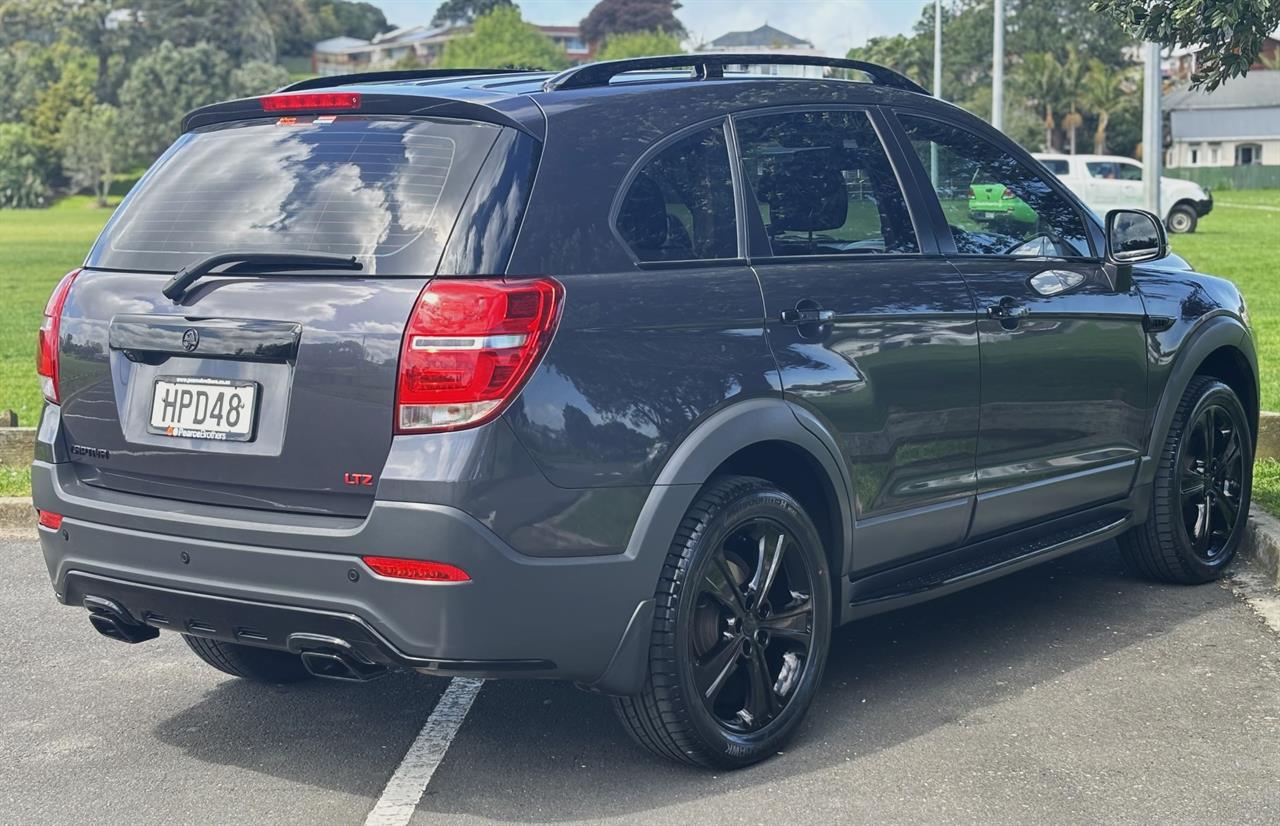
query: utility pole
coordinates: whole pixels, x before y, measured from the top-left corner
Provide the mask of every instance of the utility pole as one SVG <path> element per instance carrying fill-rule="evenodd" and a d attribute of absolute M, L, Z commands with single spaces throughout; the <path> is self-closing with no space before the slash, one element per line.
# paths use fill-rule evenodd
<path fill-rule="evenodd" d="M 1160 199 L 1160 182 L 1163 163 L 1161 46 L 1156 43 L 1145 43 L 1144 48 L 1143 124 L 1143 183 L 1145 208 L 1156 215 L 1163 217 Z"/>
<path fill-rule="evenodd" d="M 933 74 L 933 94 L 937 99 L 942 99 L 942 9 L 941 0 L 935 0 L 934 5 L 935 18 L 934 37 Z M 939 172 L 938 149 L 936 143 L 931 143 L 930 162 L 931 181 L 936 189 L 939 181 Z"/>
<path fill-rule="evenodd" d="M 1004 98 L 1004 50 L 1005 16 L 1004 0 L 994 0 L 993 62 L 992 67 L 992 103 L 991 124 L 995 129 L 1003 131 Z"/>

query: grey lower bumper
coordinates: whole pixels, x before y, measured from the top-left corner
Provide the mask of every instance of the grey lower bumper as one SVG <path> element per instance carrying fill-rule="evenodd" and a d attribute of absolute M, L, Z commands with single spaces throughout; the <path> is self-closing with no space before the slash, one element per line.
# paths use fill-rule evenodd
<path fill-rule="evenodd" d="M 545 559 L 520 555 L 465 512 L 443 506 L 378 501 L 365 520 L 271 514 L 227 508 L 214 508 L 101 490 L 80 484 L 66 465 L 37 462 L 32 469 L 35 506 L 64 515 L 61 531 L 40 530 L 43 553 L 59 599 L 74 604 L 96 582 L 99 590 L 115 591 L 130 611 L 146 612 L 147 593 L 162 594 L 167 611 L 153 610 L 170 621 L 169 628 L 217 611 L 218 634 L 234 634 L 236 628 L 256 628 L 246 608 L 244 622 L 235 621 L 235 604 L 274 607 L 271 632 L 307 632 L 307 616 L 317 617 L 316 626 L 341 620 L 367 632 L 367 641 L 387 661 L 420 668 L 490 676 L 546 677 L 595 684 L 638 642 L 647 642 L 647 631 L 632 621 L 651 597 L 665 554 L 665 543 L 637 542 L 622 555 Z M 385 579 L 373 573 L 359 558 L 368 554 L 428 559 L 459 565 L 471 575 L 470 583 L 434 584 Z M 656 505 L 660 514 L 684 512 L 684 496 Z M 275 638 L 243 641 L 280 648 Z"/>

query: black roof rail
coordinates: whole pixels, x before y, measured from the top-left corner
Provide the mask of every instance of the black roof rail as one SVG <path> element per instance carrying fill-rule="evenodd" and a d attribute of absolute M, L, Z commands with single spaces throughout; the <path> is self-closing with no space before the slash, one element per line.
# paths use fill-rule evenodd
<path fill-rule="evenodd" d="M 684 68 L 693 68 L 693 79 L 702 80 L 724 77 L 724 67 L 735 65 L 784 65 L 817 66 L 855 70 L 866 74 L 874 84 L 927 95 L 928 91 L 901 73 L 877 64 L 851 59 L 782 54 L 738 53 L 708 52 L 606 61 L 586 64 L 562 71 L 544 82 L 543 90 L 547 92 L 562 90 L 605 86 L 619 74 L 636 71 Z"/>
<path fill-rule="evenodd" d="M 464 69 L 419 69 L 378 71 L 316 77 L 294 82 L 280 88 L 276 92 L 290 92 L 357 84 L 397 81 L 445 79 L 451 77 L 469 77 L 473 76 L 534 73 L 541 70 L 500 68 L 466 68 Z"/>

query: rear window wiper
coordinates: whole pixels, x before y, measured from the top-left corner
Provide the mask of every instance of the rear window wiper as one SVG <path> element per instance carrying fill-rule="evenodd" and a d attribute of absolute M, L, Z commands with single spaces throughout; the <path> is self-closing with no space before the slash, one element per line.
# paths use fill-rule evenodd
<path fill-rule="evenodd" d="M 247 252 L 243 253 L 221 253 L 209 256 L 195 263 L 182 268 L 166 283 L 162 290 L 164 296 L 178 302 L 189 286 L 218 267 L 228 264 L 243 266 L 252 267 L 253 274 L 285 273 L 300 270 L 325 270 L 358 271 L 364 268 L 355 256 L 346 257 L 322 254 L 296 253 L 269 253 Z"/>

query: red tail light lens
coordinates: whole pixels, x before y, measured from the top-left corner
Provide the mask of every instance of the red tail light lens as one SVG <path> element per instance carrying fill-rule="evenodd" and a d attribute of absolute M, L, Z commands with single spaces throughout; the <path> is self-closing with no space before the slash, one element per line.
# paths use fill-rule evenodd
<path fill-rule="evenodd" d="M 260 99 L 263 110 L 267 112 L 291 112 L 322 109 L 333 109 L 350 110 L 359 109 L 361 105 L 361 94 L 352 92 L 323 92 L 319 93 L 292 93 L 262 96 Z"/>
<path fill-rule="evenodd" d="M 47 511 L 38 511 L 38 524 L 42 527 L 56 531 L 60 529 L 63 520 L 63 516 L 59 514 Z"/>
<path fill-rule="evenodd" d="M 977 195 L 973 187 L 969 187 L 968 192 L 968 199 L 976 199 Z"/>
<path fill-rule="evenodd" d="M 1016 196 L 1012 190 L 1005 188 L 1002 194 L 1002 199 L 1008 200 L 1016 198 Z"/>
<path fill-rule="evenodd" d="M 362 556 L 365 564 L 378 575 L 391 578 L 433 582 L 463 582 L 470 581 L 469 575 L 458 567 L 444 563 L 429 561 L 376 556 Z"/>
<path fill-rule="evenodd" d="M 436 278 L 424 288 L 408 321 L 401 348 L 396 405 L 396 430 L 403 433 L 453 430 L 477 425 L 495 417 L 518 392 L 550 342 L 557 324 L 563 299 L 563 287 L 552 278 L 521 280 Z"/>
<path fill-rule="evenodd" d="M 59 357 L 60 323 L 63 308 L 72 283 L 81 270 L 77 269 L 65 274 L 53 291 L 46 305 L 42 322 L 38 332 L 37 353 L 37 373 L 39 377 L 43 394 L 48 401 L 55 404 L 59 403 Z"/>

